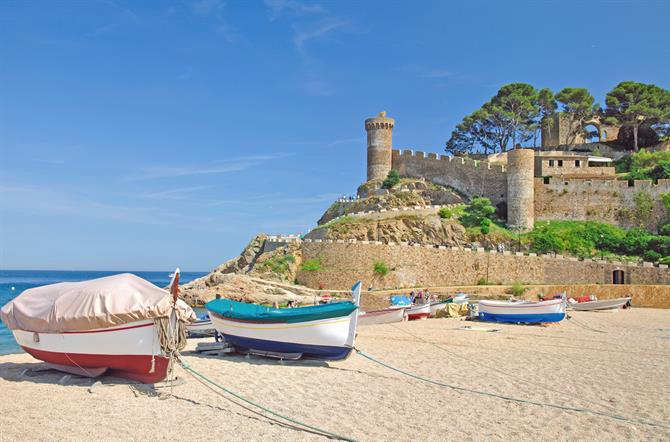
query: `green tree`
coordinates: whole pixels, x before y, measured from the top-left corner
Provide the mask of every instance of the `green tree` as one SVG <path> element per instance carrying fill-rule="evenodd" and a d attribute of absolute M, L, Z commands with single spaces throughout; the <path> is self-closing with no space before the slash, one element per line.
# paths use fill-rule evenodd
<path fill-rule="evenodd" d="M 386 180 L 385 178 L 381 186 L 385 189 L 389 189 L 393 188 L 396 184 L 398 184 L 400 180 L 400 176 L 398 171 L 394 169 L 391 169 L 387 175 Z"/>
<path fill-rule="evenodd" d="M 553 92 L 547 88 L 539 90 L 537 103 L 539 107 L 539 112 L 538 121 L 535 126 L 536 126 L 537 130 L 549 130 L 553 124 L 553 117 L 557 109 L 557 103 Z M 537 146 L 537 139 L 535 138 L 533 145 Z"/>
<path fill-rule="evenodd" d="M 596 106 L 594 103 L 594 98 L 586 88 L 565 88 L 556 95 L 556 100 L 561 106 L 561 111 L 565 113 L 569 118 L 568 129 L 568 144 L 573 144 L 580 133 L 584 133 L 584 127 L 586 122 L 593 117 L 596 111 Z"/>
<path fill-rule="evenodd" d="M 461 218 L 462 223 L 467 226 L 481 226 L 482 220 L 484 219 L 488 219 L 495 213 L 496 209 L 491 204 L 490 199 L 483 197 L 477 197 L 472 199 L 470 205 L 466 208 L 465 213 Z"/>
<path fill-rule="evenodd" d="M 641 125 L 646 124 L 651 126 L 667 124 L 670 119 L 670 92 L 655 85 L 628 81 L 619 83 L 606 97 L 606 114 L 609 121 L 622 125 L 632 127 L 635 151 L 639 151 L 638 140 L 638 132 Z"/>
<path fill-rule="evenodd" d="M 507 151 L 518 143 L 523 143 L 531 139 L 536 131 L 541 117 L 540 95 L 538 91 L 529 84 L 521 83 L 512 83 L 502 87 L 495 96 L 478 110 L 464 118 L 452 133 L 450 138 L 447 142 L 445 150 L 449 153 L 475 152 L 480 148 L 486 153 Z M 548 111 L 551 106 L 549 95 L 550 91 L 546 90 L 542 96 Z"/>

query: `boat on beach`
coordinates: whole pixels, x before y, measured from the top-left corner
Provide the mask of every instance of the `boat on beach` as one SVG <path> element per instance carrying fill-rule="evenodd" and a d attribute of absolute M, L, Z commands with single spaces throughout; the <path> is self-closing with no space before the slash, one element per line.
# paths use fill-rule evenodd
<path fill-rule="evenodd" d="M 213 324 L 211 319 L 207 313 L 187 326 L 187 329 L 189 337 L 196 337 L 213 336 L 216 331 Z"/>
<path fill-rule="evenodd" d="M 390 307 L 385 309 L 369 311 L 360 311 L 358 318 L 358 325 L 360 326 L 378 324 L 382 324 L 398 322 L 402 322 L 406 318 L 405 308 Z"/>
<path fill-rule="evenodd" d="M 515 302 L 509 301 L 505 301 L 483 300 L 478 302 L 479 319 L 483 321 L 514 323 L 538 323 L 559 322 L 565 318 L 565 302 L 561 299 L 556 299 L 552 300 L 538 302 L 522 301 Z"/>
<path fill-rule="evenodd" d="M 583 302 L 577 302 L 571 299 L 569 301 L 568 307 L 576 311 L 593 311 L 616 310 L 625 306 L 630 303 L 632 297 L 626 297 L 624 298 L 608 299 Z"/>
<path fill-rule="evenodd" d="M 408 320 L 412 320 L 425 319 L 429 317 L 431 313 L 431 303 L 421 304 L 413 305 L 405 310 L 407 315 Z"/>
<path fill-rule="evenodd" d="M 468 303 L 469 299 L 469 295 L 460 293 L 444 301 L 430 302 L 430 317 L 436 316 L 439 311 L 445 309 L 450 303 L 459 304 L 464 304 Z"/>
<path fill-rule="evenodd" d="M 307 357 L 329 360 L 345 359 L 350 353 L 354 344 L 358 320 L 358 310 L 362 283 L 358 282 L 352 287 L 353 301 L 339 302 L 313 306 L 293 308 L 275 308 L 233 301 L 226 299 L 219 299 L 208 302 L 205 306 L 217 331 L 224 336 L 225 341 L 239 351 L 246 351 L 297 354 Z"/>
<path fill-rule="evenodd" d="M 104 373 L 145 383 L 156 383 L 166 378 L 169 366 L 169 353 L 183 348 L 186 324 L 196 319 L 193 310 L 178 298 L 179 269 L 176 270 L 168 292 L 133 274 L 121 274 L 80 282 L 65 282 L 28 289 L 0 309 L 0 318 L 12 332 L 18 344 L 28 353 L 58 370 L 79 375 L 95 377 Z"/>

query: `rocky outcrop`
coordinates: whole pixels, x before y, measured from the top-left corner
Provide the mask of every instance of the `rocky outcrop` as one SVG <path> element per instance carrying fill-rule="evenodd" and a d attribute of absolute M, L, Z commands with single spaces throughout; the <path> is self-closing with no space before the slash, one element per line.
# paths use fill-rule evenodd
<path fill-rule="evenodd" d="M 383 209 L 389 210 L 395 208 L 419 206 L 458 204 L 463 202 L 463 198 L 456 193 L 452 189 L 423 181 L 405 178 L 392 189 L 382 189 L 380 181 L 371 181 L 359 186 L 358 193 L 360 199 L 347 202 L 336 202 L 328 208 L 317 224 L 322 225 L 341 216 L 353 213 L 369 211 L 377 212 Z"/>
<path fill-rule="evenodd" d="M 374 241 L 380 241 L 386 243 L 396 243 L 405 242 L 421 244 L 430 244 L 463 247 L 467 241 L 465 228 L 456 222 L 449 220 L 444 220 L 435 215 L 421 216 L 404 215 L 393 218 L 379 219 L 354 218 L 339 220 L 327 225 L 313 230 L 306 237 L 310 239 L 342 240 L 351 239 Z"/>
<path fill-rule="evenodd" d="M 250 241 L 239 256 L 230 260 L 225 262 L 215 269 L 213 273 L 220 273 L 224 274 L 231 273 L 247 273 L 252 270 L 257 259 L 262 254 L 265 241 L 267 239 L 267 235 L 263 234 L 259 234 Z"/>

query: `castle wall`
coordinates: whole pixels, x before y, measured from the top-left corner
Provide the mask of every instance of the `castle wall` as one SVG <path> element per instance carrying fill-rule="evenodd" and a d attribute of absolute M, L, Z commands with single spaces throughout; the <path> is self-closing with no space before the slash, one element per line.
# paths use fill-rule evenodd
<path fill-rule="evenodd" d="M 416 178 L 423 178 L 434 183 L 451 187 L 468 197 L 482 196 L 488 197 L 495 204 L 506 202 L 507 186 L 507 174 L 503 166 L 490 164 L 486 162 L 477 161 L 465 158 L 460 158 L 408 150 L 392 150 L 392 164 L 394 169 L 398 170 L 401 175 Z"/>
<path fill-rule="evenodd" d="M 628 228 L 640 226 L 640 220 L 636 218 L 636 196 L 640 193 L 648 194 L 653 199 L 653 208 L 651 216 L 644 218 L 643 226 L 655 231 L 660 226 L 668 222 L 667 212 L 660 199 L 662 193 L 670 192 L 670 180 L 659 180 L 656 185 L 647 180 L 635 180 L 631 188 L 628 181 L 614 180 L 594 180 L 579 178 L 562 179 L 557 177 L 551 177 L 546 184 L 542 178 L 535 178 L 535 220 L 591 220 L 604 222 Z"/>
<path fill-rule="evenodd" d="M 516 254 L 509 252 L 500 253 L 431 246 L 412 246 L 350 241 L 324 242 L 315 240 L 302 242 L 303 259 L 321 259 L 323 271 L 299 271 L 297 278 L 299 283 L 312 287 L 322 286 L 329 289 L 346 289 L 361 278 L 365 287 L 372 286 L 378 289 L 393 289 L 403 287 L 435 287 L 457 285 L 476 285 L 481 279 L 496 284 L 512 284 L 517 281 L 526 284 L 612 284 L 612 271 L 623 270 L 626 284 L 670 284 L 670 272 L 665 264 L 654 267 L 651 263 L 631 264 L 593 260 L 580 261 L 575 258 Z M 384 277 L 375 274 L 373 269 L 374 261 L 383 260 L 391 271 Z"/>

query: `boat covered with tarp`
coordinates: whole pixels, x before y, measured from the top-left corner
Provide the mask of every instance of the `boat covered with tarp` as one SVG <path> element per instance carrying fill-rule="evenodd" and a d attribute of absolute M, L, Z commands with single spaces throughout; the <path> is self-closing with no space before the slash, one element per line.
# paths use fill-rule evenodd
<path fill-rule="evenodd" d="M 219 299 L 208 302 L 205 306 L 216 329 L 224 337 L 225 341 L 239 351 L 250 351 L 295 354 L 301 354 L 305 357 L 333 360 L 344 359 L 350 354 L 355 341 L 361 285 L 360 281 L 352 287 L 353 295 L 353 302 L 348 301 L 296 308 L 277 308 L 239 302 L 228 299 Z"/>
<path fill-rule="evenodd" d="M 178 299 L 178 279 L 178 268 L 167 291 L 135 275 L 127 273 L 78 282 L 64 282 L 28 289 L 0 309 L 0 318 L 12 332 L 17 342 L 27 353 L 61 371 L 93 377 L 106 373 L 115 376 L 150 383 L 161 381 L 167 376 L 170 355 L 185 346 L 186 325 L 196 319 L 194 312 L 184 301 Z"/>

